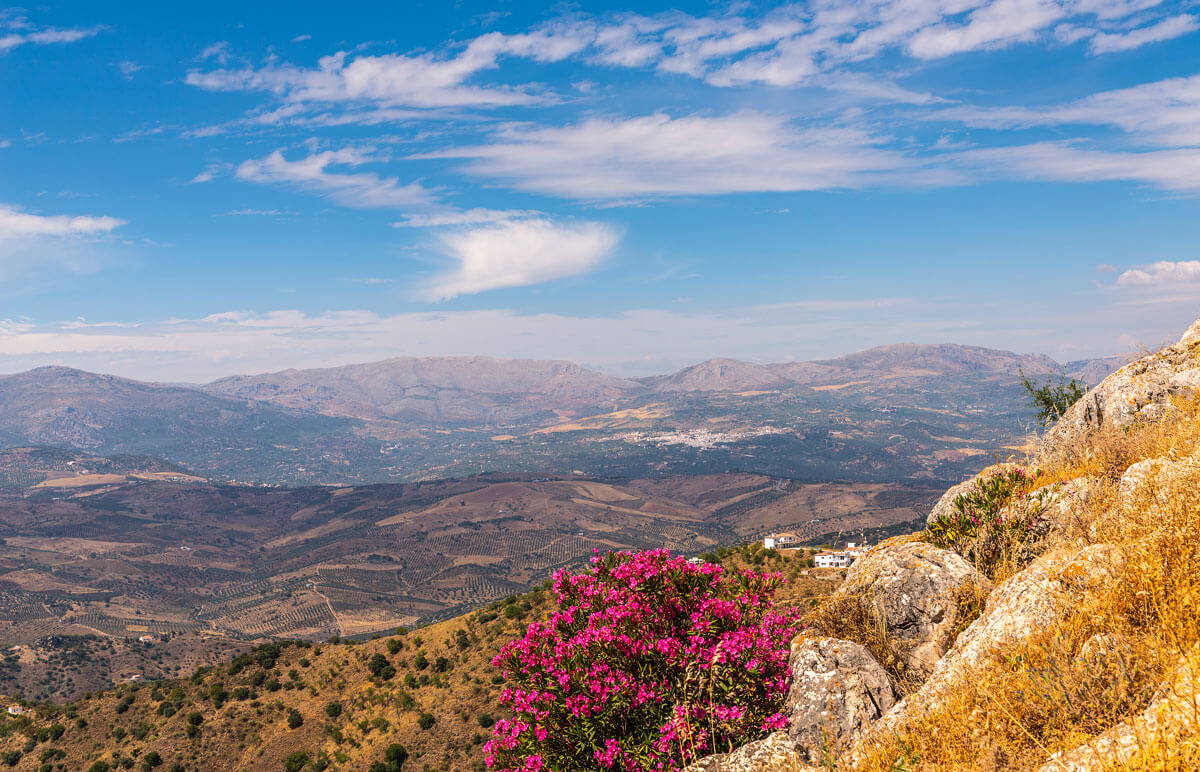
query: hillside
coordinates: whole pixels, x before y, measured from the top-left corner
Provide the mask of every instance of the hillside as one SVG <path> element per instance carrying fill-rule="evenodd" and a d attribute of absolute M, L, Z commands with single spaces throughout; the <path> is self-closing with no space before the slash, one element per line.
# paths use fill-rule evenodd
<path fill-rule="evenodd" d="M 35 699 L 68 698 L 136 672 L 148 677 L 174 674 L 246 643 L 282 638 L 323 640 L 332 635 L 360 636 L 443 619 L 537 585 L 560 567 L 580 567 L 595 550 L 666 548 L 693 555 L 777 529 L 793 530 L 810 542 L 910 523 L 934 499 L 936 488 L 907 485 L 810 483 L 739 474 L 613 481 L 526 479 L 494 476 L 403 485 L 287 489 L 222 485 L 186 479 L 95 474 L 54 478 L 0 496 L 0 647 L 23 646 L 21 656 L 0 672 L 0 691 L 16 688 Z M 143 634 L 154 638 L 152 647 L 135 645 Z M 100 643 L 79 641 L 90 634 Z"/>
<path fill-rule="evenodd" d="M 233 398 L 266 401 L 283 407 L 329 415 L 368 419 L 389 418 L 397 421 L 496 425 L 551 414 L 555 411 L 596 410 L 611 407 L 638 389 L 634 382 L 592 371 L 567 361 L 501 360 L 485 357 L 434 357 L 430 358 L 396 358 L 372 363 L 311 370 L 291 370 L 259 376 L 230 376 L 200 387 L 206 393 Z"/>
<path fill-rule="evenodd" d="M 504 681 L 489 663 L 500 647 L 550 610 L 547 594 L 539 588 L 457 618 L 367 642 L 267 644 L 217 666 L 198 670 L 193 677 L 123 685 L 61 705 L 39 705 L 24 716 L 0 718 L 0 757 L 17 770 L 36 770 L 48 762 L 51 770 L 87 770 L 100 760 L 114 768 L 144 768 L 148 759 L 161 758 L 161 769 L 279 772 L 290 769 L 364 770 L 383 760 L 390 744 L 401 743 L 409 755 L 404 770 L 484 770 L 481 746 L 494 720 L 503 714 L 497 700 Z M 806 577 L 806 553 L 771 554 L 754 548 L 722 552 L 729 568 L 754 567 L 781 570 L 795 578 L 780 601 L 806 607 L 836 586 L 837 571 L 818 571 Z"/>

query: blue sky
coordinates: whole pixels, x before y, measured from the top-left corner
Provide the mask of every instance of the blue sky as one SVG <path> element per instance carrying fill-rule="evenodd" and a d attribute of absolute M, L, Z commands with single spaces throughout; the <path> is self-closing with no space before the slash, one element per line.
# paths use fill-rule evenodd
<path fill-rule="evenodd" d="M 230 373 L 340 364 L 399 355 L 465 355 L 572 359 L 611 372 L 645 374 L 721 355 L 769 362 L 816 358 L 892 342 L 956 342 L 1079 358 L 1163 343 L 1200 314 L 1200 10 L 1197 4 L 1128 0 L 822 0 L 798 4 L 704 4 L 347 3 L 332 17 L 327 3 L 205 3 L 201 12 L 148 3 L 52 3 L 0 10 L 0 373 L 53 362 L 147 379 L 202 381 Z"/>

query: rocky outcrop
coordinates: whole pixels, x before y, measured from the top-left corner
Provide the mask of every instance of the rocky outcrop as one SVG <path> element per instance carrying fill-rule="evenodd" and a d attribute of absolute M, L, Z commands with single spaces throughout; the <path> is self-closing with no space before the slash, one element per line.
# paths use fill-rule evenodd
<path fill-rule="evenodd" d="M 837 608 L 857 604 L 869 610 L 871 618 L 883 626 L 888 640 L 896 644 L 894 654 L 900 658 L 900 668 L 917 680 L 927 676 L 952 642 L 949 637 L 957 624 L 957 598 L 962 590 L 969 587 L 979 596 L 991 591 L 992 583 L 957 553 L 922 542 L 890 542 L 871 550 L 851 566 L 843 584 L 831 600 L 831 608 Z"/>
<path fill-rule="evenodd" d="M 1193 393 L 1200 388 L 1200 320 L 1191 326 L 1178 343 L 1130 363 L 1106 378 L 1069 409 L 1057 423 L 1048 430 L 1043 440 L 1043 452 L 1054 453 L 1064 448 L 1076 438 L 1106 426 L 1125 427 L 1139 420 L 1158 421 L 1172 411 L 1168 400 L 1174 395 Z"/>
<path fill-rule="evenodd" d="M 707 757 L 685 768 L 682 772 L 818 772 L 818 768 L 807 765 L 797 752 L 794 745 L 786 732 L 778 731 L 761 740 L 747 744 L 728 754 L 718 754 Z"/>
<path fill-rule="evenodd" d="M 1114 726 L 1083 745 L 1052 757 L 1038 772 L 1092 772 L 1127 767 L 1144 755 L 1149 760 L 1168 760 L 1166 766 L 1159 765 L 1152 768 L 1181 768 L 1182 759 L 1176 758 L 1174 766 L 1169 760 L 1178 750 L 1182 737 L 1196 733 L 1197 696 L 1200 692 L 1200 646 L 1196 646 L 1182 658 L 1173 675 L 1159 691 L 1159 696 L 1141 713 L 1130 720 Z"/>
<path fill-rule="evenodd" d="M 788 734 L 798 754 L 810 763 L 821 764 L 834 758 L 875 721 L 895 705 L 897 697 L 888 675 L 867 649 L 857 643 L 829 638 L 801 638 L 793 642 L 791 658 L 792 683 L 786 705 L 789 724 Z"/>
<path fill-rule="evenodd" d="M 915 711 L 925 710 L 963 682 L 971 672 L 1002 652 L 1017 646 L 1064 617 L 1085 593 L 1094 591 L 1117 575 L 1124 563 L 1120 551 L 1111 545 L 1096 544 L 1074 552 L 1046 554 L 998 586 L 989 597 L 983 614 L 959 635 L 952 648 L 937 664 L 927 681 L 915 692 L 897 705 L 876 723 L 858 744 L 859 750 L 874 738 L 891 736 L 906 724 Z"/>

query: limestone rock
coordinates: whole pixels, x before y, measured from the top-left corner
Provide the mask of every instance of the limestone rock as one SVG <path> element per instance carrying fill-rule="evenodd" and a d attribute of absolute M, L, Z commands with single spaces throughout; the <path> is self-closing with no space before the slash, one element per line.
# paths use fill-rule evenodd
<path fill-rule="evenodd" d="M 1111 545 L 1098 543 L 1071 553 L 1051 553 L 1041 556 L 1025 569 L 998 585 L 989 597 L 983 614 L 959 635 L 950 651 L 938 662 L 931 675 L 918 690 L 897 704 L 865 733 L 849 756 L 843 758 L 853 761 L 872 738 L 888 736 L 899 731 L 914 713 L 935 706 L 941 696 L 961 687 L 972 671 L 1003 651 L 1010 650 L 1048 626 L 1063 618 L 1086 593 L 1098 590 L 1120 572 L 1123 562 L 1121 550 Z"/>
<path fill-rule="evenodd" d="M 955 596 L 963 586 L 974 585 L 979 593 L 986 595 L 992 588 L 991 582 L 955 552 L 921 542 L 893 543 L 873 548 L 849 568 L 844 582 L 831 601 L 836 604 L 850 599 L 867 604 L 886 629 L 888 637 L 902 645 L 905 669 L 920 677 L 927 676 L 952 642 L 949 637 L 956 623 L 957 605 Z"/>
<path fill-rule="evenodd" d="M 1194 456 L 1178 460 L 1163 457 L 1148 459 L 1134 463 L 1122 474 L 1117 489 L 1118 502 L 1127 507 L 1136 506 L 1138 497 L 1148 485 L 1167 484 L 1181 473 L 1189 471 L 1193 472 L 1200 468 L 1200 458 Z"/>
<path fill-rule="evenodd" d="M 1150 759 L 1161 760 L 1177 748 L 1182 737 L 1194 735 L 1195 727 L 1196 696 L 1200 691 L 1200 646 L 1196 646 L 1182 658 L 1173 675 L 1160 691 L 1160 695 L 1141 713 L 1129 720 L 1113 727 L 1081 746 L 1053 756 L 1038 772 L 1088 772 L 1135 766 L 1139 755 L 1146 754 Z"/>
<path fill-rule="evenodd" d="M 802 638 L 794 641 L 790 661 L 792 685 L 786 702 L 790 736 L 798 753 L 810 763 L 818 764 L 834 758 L 872 723 L 893 706 L 897 696 L 888 675 L 870 652 L 857 643 L 829 638 Z"/>
<path fill-rule="evenodd" d="M 1105 426 L 1125 427 L 1139 420 L 1159 420 L 1169 412 L 1168 401 L 1171 396 L 1195 392 L 1200 386 L 1200 320 L 1191 326 L 1178 343 L 1128 364 L 1106 378 L 1069 409 L 1057 423 L 1048 430 L 1043 440 L 1043 452 L 1053 453 L 1069 444 L 1074 438 Z"/>
<path fill-rule="evenodd" d="M 685 768 L 682 772 L 818 772 L 817 768 L 807 765 L 797 752 L 786 732 L 778 731 L 761 740 L 750 743 L 728 754 L 718 754 L 707 757 Z"/>

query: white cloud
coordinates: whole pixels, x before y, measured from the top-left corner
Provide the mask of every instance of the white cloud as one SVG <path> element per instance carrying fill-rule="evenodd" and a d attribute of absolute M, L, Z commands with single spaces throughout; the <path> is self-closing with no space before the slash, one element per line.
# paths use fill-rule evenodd
<path fill-rule="evenodd" d="M 0 204 L 0 245 L 13 240 L 22 238 L 53 237 L 73 238 L 108 233 L 125 223 L 121 220 L 107 216 L 76 216 L 58 215 L 46 216 L 27 213 L 7 205 Z"/>
<path fill-rule="evenodd" d="M 120 61 L 117 66 L 123 77 L 130 81 L 135 73 L 143 69 L 143 67 L 135 62 L 131 61 Z"/>
<path fill-rule="evenodd" d="M 237 178 L 264 184 L 280 184 L 325 195 L 342 205 L 359 208 L 429 208 L 434 204 L 431 195 L 418 183 L 402 184 L 396 177 L 382 177 L 370 172 L 349 173 L 329 171 L 329 167 L 356 167 L 381 160 L 373 155 L 373 149 L 349 147 L 320 152 L 294 161 L 287 160 L 281 151 L 276 150 L 264 158 L 245 161 L 237 169 Z"/>
<path fill-rule="evenodd" d="M 1044 142 L 1011 147 L 970 150 L 951 157 L 950 161 L 988 176 L 1013 177 L 1032 180 L 1072 182 L 1129 181 L 1148 183 L 1171 190 L 1186 191 L 1200 191 L 1200 148 L 1170 149 L 1135 152 L 1086 149 L 1060 142 Z"/>
<path fill-rule="evenodd" d="M 969 51 L 1004 47 L 1016 43 L 1033 41 L 1041 31 L 1068 15 L 1065 4 L 1048 0 L 995 0 L 972 11 L 964 24 L 943 21 L 921 29 L 908 41 L 907 48 L 912 55 L 922 59 L 935 59 Z"/>
<path fill-rule="evenodd" d="M 974 126 L 997 128 L 1019 128 L 1037 125 L 1091 124 L 1115 126 L 1139 139 L 1180 147 L 1200 145 L 1200 74 L 1187 77 L 1171 78 L 1123 89 L 1102 92 L 1066 104 L 1035 108 L 1014 107 L 986 108 L 969 107 L 949 108 L 931 113 L 932 118 L 956 120 Z"/>
<path fill-rule="evenodd" d="M 501 223 L 442 235 L 441 239 L 446 255 L 458 263 L 453 270 L 436 278 L 423 294 L 429 300 L 446 300 L 462 294 L 471 294 L 494 289 L 524 286 L 589 272 L 611 253 L 621 237 L 616 229 L 603 223 L 557 224 L 541 218 Z"/>
<path fill-rule="evenodd" d="M 0 36 L 0 55 L 25 44 L 45 45 L 76 42 L 99 33 L 105 27 L 99 26 L 83 28 L 42 28 L 35 31 L 24 31 L 32 27 L 22 20 L 19 24 L 15 25 L 11 22 L 0 26 L 6 26 L 10 29 L 20 30 Z"/>
<path fill-rule="evenodd" d="M 1101 54 L 1128 50 L 1152 43 L 1173 39 L 1192 32 L 1200 27 L 1196 17 L 1184 13 L 1161 21 L 1150 26 L 1119 33 L 1099 33 L 1091 38 L 1090 51 L 1095 54 Z"/>
<path fill-rule="evenodd" d="M 108 216 L 39 215 L 26 212 L 12 206 L 0 204 L 0 275 L 7 276 L 52 264 L 64 266 L 72 270 L 85 270 L 95 265 L 96 257 L 88 248 L 91 241 L 104 237 L 126 223 L 122 220 Z"/>
<path fill-rule="evenodd" d="M 646 196 L 709 195 L 745 192 L 815 190 L 858 186 L 905 169 L 910 183 L 920 184 L 928 175 L 910 164 L 901 153 L 879 147 L 881 140 L 855 128 L 793 128 L 784 118 L 752 112 L 743 112 L 721 117 L 694 116 L 674 118 L 661 114 L 627 119 L 595 118 L 561 128 L 504 127 L 492 143 L 417 156 L 470 159 L 464 168 L 468 173 L 501 180 L 519 189 L 583 200 L 634 198 Z"/>
<path fill-rule="evenodd" d="M 1118 286 L 1133 287 L 1169 287 L 1176 284 L 1200 282 L 1200 261 L 1159 261 L 1148 265 L 1122 272 L 1115 281 Z"/>
<path fill-rule="evenodd" d="M 470 86 L 467 81 L 481 71 L 495 69 L 502 56 L 522 56 L 541 62 L 556 61 L 578 52 L 585 42 L 567 30 L 545 29 L 521 35 L 490 33 L 474 39 L 456 56 L 440 56 L 430 53 L 411 55 L 392 54 L 354 57 L 345 51 L 321 58 L 314 70 L 270 63 L 262 67 L 189 72 L 186 83 L 208 90 L 268 92 L 289 103 L 372 103 L 385 106 L 405 106 L 423 108 L 466 106 L 498 106 L 528 104 L 545 100 L 528 87 L 490 86 Z"/>

